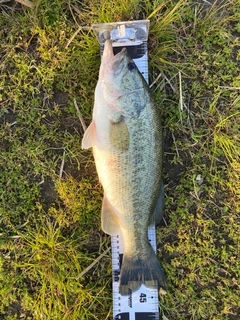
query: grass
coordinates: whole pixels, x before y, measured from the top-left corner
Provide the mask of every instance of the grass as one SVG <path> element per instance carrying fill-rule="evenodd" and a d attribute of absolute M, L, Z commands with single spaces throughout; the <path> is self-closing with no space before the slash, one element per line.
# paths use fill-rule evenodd
<path fill-rule="evenodd" d="M 110 239 L 100 229 L 100 215 L 102 190 L 99 186 L 91 152 L 80 149 L 83 131 L 74 106 L 75 98 L 87 125 L 91 120 L 94 88 L 96 84 L 100 60 L 98 43 L 90 27 L 92 23 L 150 18 L 149 51 L 150 82 L 154 82 L 152 90 L 162 116 L 165 141 L 164 175 L 166 200 L 164 222 L 157 231 L 159 257 L 167 274 L 169 288 L 166 295 L 161 295 L 159 301 L 164 320 L 188 319 L 195 320 L 237 320 L 240 316 L 239 282 L 240 276 L 239 241 L 240 237 L 239 204 L 239 147 L 240 91 L 239 64 L 240 4 L 238 0 L 206 2 L 157 0 L 153 1 L 89 1 L 37 0 L 33 9 L 14 1 L 0 3 L 1 70 L 0 75 L 0 166 L 1 170 L 0 181 L 0 264 L 0 319 L 12 320 L 17 319 L 111 319 L 111 256 L 109 252 L 85 274 L 85 269 L 110 246 Z"/>

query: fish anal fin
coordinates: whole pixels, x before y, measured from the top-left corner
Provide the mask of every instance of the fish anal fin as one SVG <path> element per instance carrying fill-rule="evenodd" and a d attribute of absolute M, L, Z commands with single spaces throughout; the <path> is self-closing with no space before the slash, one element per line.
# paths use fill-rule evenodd
<path fill-rule="evenodd" d="M 103 200 L 102 204 L 101 219 L 102 230 L 106 233 L 112 236 L 117 235 L 120 233 L 120 227 L 117 215 L 114 213 L 114 209 L 107 198 L 105 194 Z"/>
<path fill-rule="evenodd" d="M 82 141 L 82 147 L 83 149 L 87 149 L 93 147 L 96 143 L 96 126 L 94 120 L 89 126 L 85 132 Z"/>
<path fill-rule="evenodd" d="M 164 202 L 164 187 L 163 182 L 161 182 L 160 189 L 158 195 L 157 201 L 153 212 L 150 217 L 149 224 L 150 225 L 154 224 L 157 226 L 161 221 L 163 216 Z"/>

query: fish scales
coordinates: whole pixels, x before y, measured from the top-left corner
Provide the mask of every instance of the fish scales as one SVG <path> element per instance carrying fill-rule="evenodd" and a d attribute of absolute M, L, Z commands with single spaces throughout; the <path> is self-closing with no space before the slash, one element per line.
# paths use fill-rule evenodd
<path fill-rule="evenodd" d="M 132 138 L 130 143 L 128 152 L 120 153 L 112 147 L 112 152 L 107 152 L 103 161 L 107 163 L 111 163 L 114 156 L 114 165 L 106 167 L 108 179 L 108 185 L 104 189 L 111 204 L 124 216 L 128 237 L 132 232 L 134 238 L 130 243 L 132 250 L 135 245 L 137 251 L 141 252 L 146 246 L 140 245 L 138 239 L 146 239 L 146 234 L 148 225 L 149 217 L 146 213 L 153 210 L 153 202 L 148 200 L 152 197 L 152 192 L 157 193 L 157 188 L 161 178 L 158 166 L 161 164 L 156 162 L 156 153 L 155 149 L 156 145 L 153 141 L 154 137 L 151 133 L 150 126 L 152 122 L 147 107 L 137 119 L 130 119 L 125 123 L 129 129 L 129 134 Z M 101 164 L 102 151 L 96 148 L 94 151 L 95 158 L 99 160 L 95 161 Z M 138 159 L 137 164 L 133 159 Z M 138 137 L 144 137 L 143 141 Z M 138 225 L 142 224 L 144 227 Z"/>
<path fill-rule="evenodd" d="M 160 220 L 162 215 L 163 199 L 163 189 L 161 180 L 162 170 L 162 134 L 159 113 L 150 96 L 148 86 L 132 60 L 128 57 L 126 49 L 114 56 L 111 42 L 107 39 L 100 68 L 99 79 L 95 93 L 95 103 L 93 113 L 93 121 L 85 133 L 82 144 L 83 148 L 93 147 L 93 152 L 99 179 L 103 186 L 104 194 L 102 209 L 102 227 L 105 232 L 111 235 L 122 234 L 124 243 L 124 253 L 120 277 L 119 289 L 121 294 L 126 295 L 129 288 L 134 291 L 138 289 L 142 283 L 151 287 L 161 286 L 166 289 L 166 279 L 163 271 L 148 240 L 148 226 L 156 220 Z"/>

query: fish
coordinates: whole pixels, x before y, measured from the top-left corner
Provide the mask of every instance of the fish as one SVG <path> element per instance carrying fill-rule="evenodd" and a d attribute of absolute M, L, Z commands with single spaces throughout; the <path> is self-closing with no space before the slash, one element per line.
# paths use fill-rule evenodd
<path fill-rule="evenodd" d="M 121 295 L 127 295 L 130 289 L 133 293 L 143 284 L 151 288 L 168 288 L 165 274 L 148 239 L 148 226 L 161 221 L 163 213 L 164 197 L 162 178 L 162 131 L 159 111 L 151 96 L 148 85 L 134 62 L 129 56 L 126 48 L 114 55 L 112 41 L 106 39 L 99 72 L 99 77 L 95 91 L 94 105 L 91 123 L 85 132 L 82 141 L 82 149 L 93 148 L 93 154 L 99 179 L 104 191 L 101 214 L 101 226 L 104 232 L 112 236 L 121 234 L 123 238 L 124 250 L 119 281 L 119 291 Z"/>

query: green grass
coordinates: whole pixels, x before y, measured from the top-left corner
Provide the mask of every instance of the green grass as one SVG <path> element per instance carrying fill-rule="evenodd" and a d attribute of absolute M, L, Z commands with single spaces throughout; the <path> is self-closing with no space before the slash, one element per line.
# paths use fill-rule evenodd
<path fill-rule="evenodd" d="M 108 252 L 91 270 L 84 274 L 85 269 L 110 246 L 110 238 L 100 230 L 100 216 L 102 193 L 97 177 L 91 152 L 80 149 L 83 131 L 74 106 L 75 99 L 87 124 L 90 123 L 94 92 L 100 63 L 99 45 L 90 27 L 92 23 L 150 18 L 149 51 L 150 82 L 155 82 L 152 91 L 162 117 L 165 141 L 164 173 L 166 202 L 164 219 L 165 223 L 157 229 L 157 236 L 159 245 L 158 254 L 167 275 L 169 287 L 166 295 L 161 295 L 159 303 L 165 320 L 187 319 L 192 320 L 237 320 L 240 316 L 240 268 L 239 171 L 240 79 L 239 75 L 240 23 L 240 0 L 207 2 L 158 0 L 154 1 L 88 1 L 34 0 L 35 9 L 31 9 L 14 1 L 0 3 L 0 54 L 1 58 L 0 73 L 0 201 L 0 319 L 55 319 L 112 319 L 111 288 L 111 256 Z"/>

